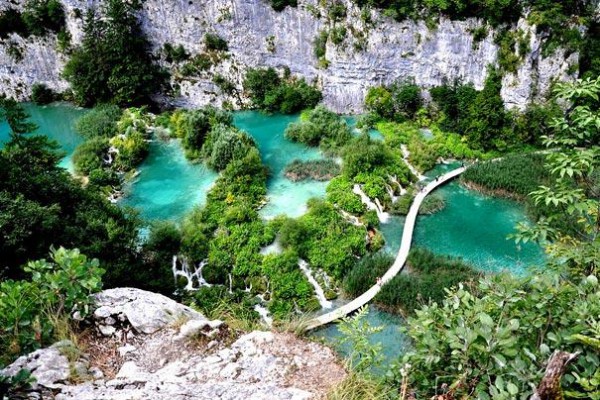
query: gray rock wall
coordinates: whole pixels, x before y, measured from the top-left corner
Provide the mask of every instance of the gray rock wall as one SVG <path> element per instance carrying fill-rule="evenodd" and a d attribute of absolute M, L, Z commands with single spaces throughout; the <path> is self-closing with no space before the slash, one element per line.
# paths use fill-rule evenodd
<path fill-rule="evenodd" d="M 144 28 L 156 50 L 160 49 L 164 43 L 181 44 L 195 55 L 203 50 L 203 35 L 208 32 L 217 33 L 228 41 L 231 57 L 214 66 L 208 74 L 191 79 L 176 79 L 181 89 L 177 104 L 193 107 L 211 103 L 218 105 L 224 100 L 210 78 L 215 72 L 225 76 L 240 87 L 246 68 L 260 66 L 289 67 L 293 73 L 317 82 L 322 88 L 327 105 L 337 111 L 348 113 L 361 111 L 365 93 L 370 86 L 405 78 L 414 78 L 416 83 L 426 88 L 440 84 L 445 79 L 460 78 L 481 88 L 485 79 L 488 65 L 496 63 L 498 48 L 493 42 L 493 31 L 480 43 L 474 43 L 469 31 L 480 24 L 477 20 L 457 21 L 441 20 L 435 29 L 428 29 L 423 22 L 395 22 L 377 12 L 371 12 L 372 23 L 364 23 L 359 10 L 350 0 L 344 0 L 348 10 L 346 20 L 337 23 L 349 29 L 345 39 L 339 46 L 328 41 L 326 56 L 329 66 L 320 68 L 313 50 L 313 42 L 319 31 L 331 27 L 318 0 L 300 0 L 297 8 L 287 8 L 281 12 L 274 12 L 265 0 L 147 0 L 140 15 Z M 0 44 L 0 91 L 26 100 L 33 82 L 42 82 L 61 91 L 67 86 L 60 76 L 65 57 L 55 51 L 55 38 L 50 38 L 42 42 L 30 39 L 24 42 L 19 38 L 11 38 L 25 48 L 23 61 L 16 63 L 7 53 L 7 40 Z M 549 59 L 543 59 L 539 50 L 540 39 L 524 21 L 519 21 L 519 27 L 532 33 L 530 46 L 532 50 L 514 75 L 504 77 L 502 95 L 508 107 L 523 108 L 531 98 L 545 93 L 552 79 L 570 79 L 568 68 L 578 62 L 576 54 L 566 58 L 560 49 Z M 81 19 L 75 18 L 75 9 L 83 9 L 98 2 L 91 0 L 62 0 L 68 13 L 68 27 L 76 43 L 81 39 Z M 0 0 L 0 6 L 5 5 L 10 0 Z M 362 44 L 362 50 L 355 49 Z"/>

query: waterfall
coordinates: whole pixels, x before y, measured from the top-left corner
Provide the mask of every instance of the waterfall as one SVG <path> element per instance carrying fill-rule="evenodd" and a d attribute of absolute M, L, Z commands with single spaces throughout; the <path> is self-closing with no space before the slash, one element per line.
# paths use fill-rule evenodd
<path fill-rule="evenodd" d="M 268 327 L 271 327 L 273 322 L 273 318 L 269 316 L 269 312 L 268 309 L 261 304 L 257 304 L 254 306 L 254 310 L 260 315 L 262 319 Z M 263 302 L 261 303 L 265 303 L 264 294 L 260 295 L 256 296 Z"/>
<path fill-rule="evenodd" d="M 232 294 L 233 294 L 232 287 L 232 274 L 230 273 L 228 274 L 229 282 L 229 293 Z"/>
<path fill-rule="evenodd" d="M 175 255 L 172 262 L 172 272 L 175 280 L 177 281 L 177 277 L 182 277 L 186 279 L 186 284 L 184 289 L 188 291 L 192 291 L 197 290 L 204 286 L 208 287 L 212 286 L 202 277 L 202 270 L 207 263 L 206 261 L 199 263 L 197 267 L 192 266 L 191 269 L 187 260 L 183 259 L 183 261 L 179 262 L 178 257 Z M 178 268 L 179 264 L 181 264 L 181 268 Z"/>
<path fill-rule="evenodd" d="M 115 155 L 119 154 L 119 149 L 113 146 L 110 146 L 110 147 L 107 152 L 106 158 L 103 158 L 103 162 L 107 165 L 112 165 L 113 161 L 114 161 L 113 154 Z"/>
<path fill-rule="evenodd" d="M 359 226 L 363 228 L 364 224 L 360 222 L 359 218 L 341 209 L 339 209 L 339 211 L 343 218 L 347 221 L 355 226 Z"/>
<path fill-rule="evenodd" d="M 384 223 L 388 221 L 389 217 L 389 213 L 383 211 L 383 208 L 378 199 L 374 199 L 376 200 L 375 204 L 363 191 L 359 184 L 355 184 L 353 188 L 353 192 L 361 197 L 361 201 L 366 205 L 369 210 L 375 210 L 381 223 Z"/>
<path fill-rule="evenodd" d="M 308 280 L 313 286 L 315 290 L 315 294 L 320 304 L 323 309 L 327 309 L 332 307 L 332 303 L 326 299 L 324 292 L 322 288 L 313 276 L 309 266 L 307 262 L 301 259 L 297 262 L 300 268 L 307 278 Z"/>
<path fill-rule="evenodd" d="M 407 148 L 406 145 L 402 144 L 401 146 L 401 150 L 403 155 L 403 159 L 405 163 L 408 167 L 411 172 L 417 177 L 419 181 L 426 179 L 425 175 L 420 174 L 418 170 L 409 162 L 409 159 L 410 153 Z"/>

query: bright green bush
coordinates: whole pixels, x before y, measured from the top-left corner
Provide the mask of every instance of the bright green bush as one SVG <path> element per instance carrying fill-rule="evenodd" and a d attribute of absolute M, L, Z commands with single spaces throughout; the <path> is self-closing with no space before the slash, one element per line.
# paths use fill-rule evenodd
<path fill-rule="evenodd" d="M 76 310 L 82 317 L 90 313 L 91 295 L 102 288 L 101 278 L 104 272 L 99 266 L 98 260 L 89 260 L 77 250 L 66 250 L 62 247 L 50 253 L 50 261 L 40 260 L 29 263 L 24 269 L 31 277 L 31 281 L 18 281 L 6 280 L 0 284 L 0 364 L 11 360 L 17 356 L 48 344 L 53 340 L 53 321 L 62 318 L 69 318 Z"/>
<path fill-rule="evenodd" d="M 235 128 L 222 125 L 216 125 L 211 130 L 202 151 L 208 166 L 219 171 L 223 170 L 232 160 L 242 160 L 251 149 L 257 147 L 253 138 L 246 133 Z"/>
<path fill-rule="evenodd" d="M 572 283 L 553 275 L 546 273 L 523 278 L 502 275 L 483 280 L 473 292 L 461 287 L 451 290 L 442 304 L 433 304 L 417 310 L 415 316 L 408 319 L 407 333 L 411 337 L 414 348 L 402 360 L 410 365 L 408 373 L 409 385 L 419 398 L 428 398 L 439 393 L 442 387 L 453 388 L 454 397 L 473 396 L 480 398 L 514 398 L 518 395 L 528 399 L 544 373 L 543 365 L 555 350 L 582 353 L 567 370 L 562 382 L 564 392 L 575 398 L 590 398 L 583 385 L 598 372 L 600 365 L 596 349 L 588 344 L 598 341 L 597 321 L 582 316 L 600 315 L 600 294 L 597 277 L 591 276 Z M 395 369 L 394 382 L 399 385 L 402 379 L 399 370 L 404 364 Z"/>
<path fill-rule="evenodd" d="M 423 101 L 420 88 L 416 84 L 407 81 L 394 83 L 388 87 L 381 86 L 370 88 L 365 99 L 365 105 L 368 111 L 376 114 L 382 118 L 394 120 L 401 122 L 409 119 L 413 119 L 417 111 L 421 108 Z"/>
<path fill-rule="evenodd" d="M 362 202 L 359 196 L 353 193 L 352 189 L 354 184 L 344 176 L 340 176 L 332 179 L 326 189 L 327 197 L 326 196 L 327 201 L 345 211 L 355 215 L 361 215 L 366 211 L 366 207 Z"/>
<path fill-rule="evenodd" d="M 377 283 L 377 279 L 383 276 L 388 269 L 390 268 L 394 261 L 394 257 L 386 253 L 375 253 L 377 254 L 368 255 L 362 258 L 348 273 L 344 278 L 343 283 L 344 292 L 353 297 L 357 297 L 365 292 Z"/>

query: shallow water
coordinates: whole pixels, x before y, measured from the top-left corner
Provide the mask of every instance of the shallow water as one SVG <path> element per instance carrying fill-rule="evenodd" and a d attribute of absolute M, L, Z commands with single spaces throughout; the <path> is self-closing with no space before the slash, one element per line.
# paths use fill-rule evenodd
<path fill-rule="evenodd" d="M 68 103 L 54 103 L 49 105 L 41 106 L 30 103 L 23 104 L 26 112 L 30 115 L 29 121 L 35 123 L 38 127 L 34 134 L 43 134 L 57 141 L 66 155 L 61 161 L 59 165 L 73 172 L 72 157 L 73 151 L 83 140 L 75 131 L 74 127 L 75 121 L 88 111 L 82 108 L 78 108 Z M 0 124 L 0 148 L 9 138 L 10 129 L 5 121 Z"/>
<path fill-rule="evenodd" d="M 206 193 L 217 178 L 217 173 L 207 168 L 202 164 L 192 164 L 185 157 L 179 141 L 175 140 L 164 141 L 156 140 L 151 143 L 148 157 L 138 168 L 139 174 L 125 189 L 126 195 L 119 204 L 133 207 L 139 210 L 141 217 L 147 220 L 180 220 L 196 205 L 203 205 L 206 200 Z"/>

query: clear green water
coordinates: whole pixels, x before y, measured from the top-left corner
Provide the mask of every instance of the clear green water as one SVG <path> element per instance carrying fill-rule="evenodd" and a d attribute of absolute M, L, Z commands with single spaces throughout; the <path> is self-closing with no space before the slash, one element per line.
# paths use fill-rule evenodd
<path fill-rule="evenodd" d="M 120 204 L 138 209 L 142 218 L 149 220 L 179 220 L 195 206 L 204 204 L 206 200 L 206 193 L 217 177 L 216 173 L 207 168 L 202 164 L 192 164 L 185 157 L 179 141 L 175 140 L 166 141 L 156 140 L 151 143 L 148 157 L 138 168 L 139 174 L 125 189 L 125 197 L 121 200 Z"/>
<path fill-rule="evenodd" d="M 73 107 L 70 103 L 55 103 L 43 106 L 28 103 L 23 105 L 30 117 L 30 121 L 34 123 L 39 127 L 35 134 L 43 134 L 57 141 L 66 155 L 59 164 L 63 167 L 73 172 L 72 159 L 72 154 L 77 145 L 81 143 L 83 139 L 74 131 L 74 124 L 77 119 L 87 112 L 85 109 Z M 7 124 L 4 122 L 0 124 L 0 147 L 4 143 L 9 140 L 9 134 L 10 130 Z"/>

